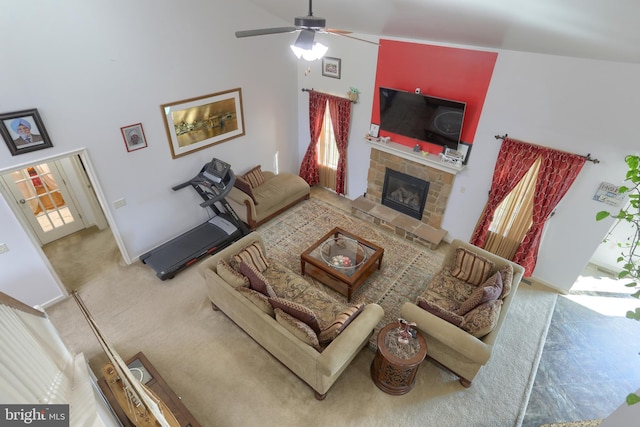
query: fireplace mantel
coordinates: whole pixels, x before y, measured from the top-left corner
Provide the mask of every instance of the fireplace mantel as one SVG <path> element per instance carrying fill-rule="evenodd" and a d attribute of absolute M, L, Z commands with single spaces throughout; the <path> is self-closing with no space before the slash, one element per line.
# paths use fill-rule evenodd
<path fill-rule="evenodd" d="M 373 141 L 366 139 L 365 140 L 370 144 L 372 148 L 392 154 L 414 162 L 422 164 L 454 175 L 463 170 L 465 166 L 464 165 L 460 167 L 444 162 L 439 155 L 431 154 L 424 156 L 420 153 L 414 152 L 412 148 L 407 146 L 390 141 L 386 143 Z"/>

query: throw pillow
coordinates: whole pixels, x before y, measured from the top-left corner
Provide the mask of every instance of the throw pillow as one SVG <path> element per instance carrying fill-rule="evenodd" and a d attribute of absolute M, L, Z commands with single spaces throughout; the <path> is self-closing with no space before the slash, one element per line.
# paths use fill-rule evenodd
<path fill-rule="evenodd" d="M 268 262 L 260 244 L 261 243 L 255 242 L 250 245 L 246 247 L 237 254 L 233 256 L 233 260 L 239 268 L 240 264 L 244 261 L 248 264 L 253 265 L 258 271 L 262 273 L 268 268 Z"/>
<path fill-rule="evenodd" d="M 419 307 L 432 314 L 443 319 L 452 324 L 459 327 L 463 321 L 463 317 L 455 313 L 449 311 L 433 303 L 422 297 L 417 297 L 417 304 Z"/>
<path fill-rule="evenodd" d="M 503 288 L 502 275 L 498 272 L 493 275 L 479 287 L 474 290 L 468 298 L 464 301 L 456 312 L 456 314 L 463 316 L 476 307 L 488 301 L 494 300 L 499 298 L 502 292 Z"/>
<path fill-rule="evenodd" d="M 283 311 L 283 310 L 277 308 L 274 309 L 276 321 L 296 337 L 307 344 L 319 351 L 322 351 L 316 333 L 306 324 Z"/>
<path fill-rule="evenodd" d="M 471 284 L 478 285 L 486 281 L 495 264 L 491 261 L 466 249 L 465 248 L 460 247 L 456 249 L 456 263 L 452 271 L 452 275 L 457 278 Z"/>
<path fill-rule="evenodd" d="M 242 287 L 249 287 L 249 279 L 245 276 L 239 273 L 230 266 L 225 260 L 221 259 L 218 263 L 216 269 L 217 274 L 226 282 L 235 288 Z"/>
<path fill-rule="evenodd" d="M 240 177 L 245 180 L 249 183 L 252 188 L 256 188 L 265 182 L 265 178 L 261 170 L 261 165 L 258 165 L 250 170 Z"/>
<path fill-rule="evenodd" d="M 338 313 L 332 323 L 325 328 L 318 334 L 319 343 L 327 343 L 333 341 L 349 324 L 353 320 L 362 312 L 365 304 L 361 303 L 353 305 Z"/>
<path fill-rule="evenodd" d="M 461 324 L 461 328 L 472 335 L 478 338 L 481 338 L 493 330 L 497 324 L 503 302 L 503 301 L 499 299 L 497 300 L 489 301 L 475 308 L 465 315 Z"/>
<path fill-rule="evenodd" d="M 266 278 L 252 265 L 242 262 L 240 265 L 240 272 L 248 278 L 250 284 L 250 288 L 254 290 L 259 292 L 267 297 L 275 297 L 276 295 Z"/>
<path fill-rule="evenodd" d="M 252 289 L 244 287 L 239 287 L 235 289 L 242 294 L 253 303 L 261 310 L 270 316 L 274 318 L 274 310 L 268 300 L 268 297 L 261 293 Z"/>
<path fill-rule="evenodd" d="M 500 297 L 501 300 L 508 295 L 511 291 L 513 283 L 513 276 L 514 272 L 512 264 L 507 264 L 499 270 L 500 274 L 502 277 L 503 288 Z"/>
<path fill-rule="evenodd" d="M 236 177 L 236 182 L 235 180 L 234 186 L 240 190 L 248 195 L 253 201 L 255 205 L 259 205 L 253 193 L 250 183 L 241 177 Z"/>
<path fill-rule="evenodd" d="M 320 328 L 317 316 L 312 310 L 300 304 L 283 298 L 275 297 L 268 299 L 274 309 L 279 309 L 308 325 L 316 334 L 320 333 Z"/>

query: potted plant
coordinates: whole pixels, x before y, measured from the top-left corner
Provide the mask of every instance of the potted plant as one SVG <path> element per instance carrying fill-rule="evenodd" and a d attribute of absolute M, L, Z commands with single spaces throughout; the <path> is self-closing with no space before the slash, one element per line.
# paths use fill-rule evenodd
<path fill-rule="evenodd" d="M 640 290 L 639 286 L 640 278 L 640 251 L 637 249 L 640 244 L 640 157 L 635 155 L 629 155 L 624 159 L 628 167 L 625 180 L 628 184 L 620 187 L 618 192 L 628 194 L 629 201 L 626 207 L 620 210 L 617 214 L 613 214 L 607 211 L 601 211 L 597 213 L 596 218 L 599 221 L 609 217 L 613 218 L 619 221 L 625 221 L 630 225 L 633 231 L 626 241 L 622 242 L 617 242 L 622 251 L 616 262 L 622 266 L 622 270 L 618 275 L 618 279 L 628 279 L 629 283 L 624 284 L 628 287 L 634 288 L 635 292 L 631 295 L 636 298 L 640 298 Z M 625 317 L 640 321 L 640 306 L 633 311 L 628 311 Z M 627 395 L 627 404 L 631 405 L 640 402 L 640 396 L 634 393 Z"/>

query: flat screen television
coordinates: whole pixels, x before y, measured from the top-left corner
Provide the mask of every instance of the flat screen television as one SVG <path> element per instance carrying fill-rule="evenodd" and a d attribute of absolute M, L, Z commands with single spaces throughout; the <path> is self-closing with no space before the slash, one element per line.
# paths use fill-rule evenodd
<path fill-rule="evenodd" d="M 380 129 L 387 132 L 446 147 L 457 149 L 460 139 L 466 106 L 466 103 L 457 101 L 434 97 L 416 93 L 383 87 L 379 87 L 380 115 Z"/>

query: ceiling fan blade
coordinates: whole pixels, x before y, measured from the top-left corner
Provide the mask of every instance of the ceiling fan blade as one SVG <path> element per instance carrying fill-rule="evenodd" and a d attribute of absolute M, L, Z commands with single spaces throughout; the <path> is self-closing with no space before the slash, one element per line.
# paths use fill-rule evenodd
<path fill-rule="evenodd" d="M 274 28 L 270 28 L 249 30 L 237 31 L 235 33 L 236 37 L 239 38 L 257 36 L 274 34 L 294 32 L 298 29 L 295 27 L 276 27 Z"/>
<path fill-rule="evenodd" d="M 339 34 L 342 35 L 346 34 L 350 34 L 352 33 L 351 31 L 336 29 L 331 28 L 328 28 L 324 29 L 324 32 L 335 34 Z"/>
<path fill-rule="evenodd" d="M 344 32 L 326 31 L 326 33 L 344 37 L 375 45 L 379 47 L 379 42 L 376 42 L 356 37 L 348 35 L 351 32 Z"/>

